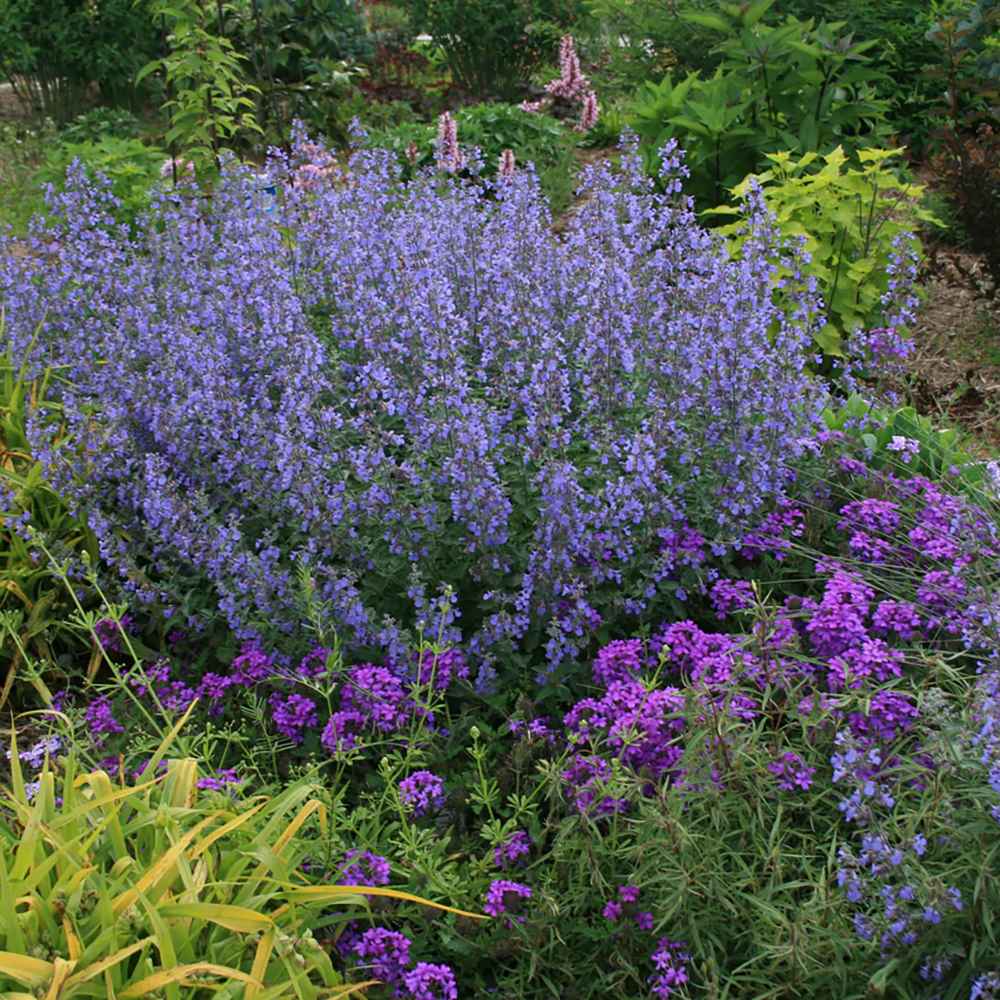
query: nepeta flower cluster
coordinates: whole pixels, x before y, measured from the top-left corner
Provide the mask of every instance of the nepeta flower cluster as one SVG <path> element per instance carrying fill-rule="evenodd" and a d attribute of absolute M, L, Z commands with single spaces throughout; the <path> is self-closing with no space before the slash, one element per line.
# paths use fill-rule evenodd
<path fill-rule="evenodd" d="M 746 203 L 746 251 L 734 262 L 721 240 L 700 227 L 679 189 L 684 166 L 675 148 L 665 150 L 664 194 L 656 193 L 631 145 L 619 166 L 598 165 L 583 172 L 583 206 L 557 235 L 532 172 L 523 169 L 495 186 L 430 172 L 404 184 L 392 155 L 375 149 L 354 154 L 348 170 L 295 182 L 300 164 L 317 160 L 315 145 L 301 138 L 289 158 L 274 154 L 266 168 L 279 196 L 265 196 L 251 171 L 230 165 L 210 200 L 194 196 L 194 185 L 156 193 L 150 217 L 130 233 L 112 222 L 113 196 L 75 170 L 21 253 L 0 245 L 0 294 L 9 346 L 37 366 L 65 365 L 58 402 L 70 433 L 57 435 L 45 411 L 32 415 L 31 444 L 53 484 L 86 518 L 99 539 L 101 555 L 136 601 L 186 608 L 193 624 L 224 617 L 241 638 L 258 639 L 262 621 L 291 636 L 304 621 L 298 571 L 311 575 L 317 603 L 346 642 L 403 656 L 402 629 L 415 618 L 409 595 L 414 567 L 431 591 L 446 583 L 463 593 L 461 627 L 475 657 L 551 627 L 550 656 L 554 662 L 579 650 L 598 618 L 607 624 L 655 605 L 675 560 L 666 540 L 696 532 L 733 539 L 786 484 L 823 401 L 804 366 L 819 302 L 795 263 L 779 304 L 772 280 L 781 242 L 758 196 Z M 248 657 L 246 679 L 265 667 Z"/>
<path fill-rule="evenodd" d="M 941 923 L 945 911 L 962 911 L 964 905 L 959 889 L 930 885 L 916 876 L 916 863 L 927 851 L 927 839 L 918 833 L 908 845 L 891 844 L 881 835 L 867 834 L 862 838 L 862 849 L 856 856 L 848 847 L 841 848 L 838 857 L 841 866 L 836 877 L 848 901 L 856 907 L 853 917 L 856 933 L 864 940 L 878 940 L 883 956 L 887 956 L 901 948 L 913 946 L 928 929 Z"/>

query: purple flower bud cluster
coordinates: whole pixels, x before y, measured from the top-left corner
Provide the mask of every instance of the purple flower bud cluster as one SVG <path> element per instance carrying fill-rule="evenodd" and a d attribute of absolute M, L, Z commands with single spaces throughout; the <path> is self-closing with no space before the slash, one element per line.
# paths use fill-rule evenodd
<path fill-rule="evenodd" d="M 84 715 L 88 731 L 98 746 L 102 745 L 107 736 L 125 733 L 124 726 L 113 716 L 110 700 L 105 696 L 101 696 L 92 701 L 85 710 Z"/>
<path fill-rule="evenodd" d="M 197 782 L 197 787 L 203 790 L 224 791 L 229 790 L 243 783 L 245 779 L 240 776 L 235 768 L 218 769 L 214 774 L 201 777 Z"/>
<path fill-rule="evenodd" d="M 316 703 L 310 698 L 296 693 L 285 695 L 274 693 L 268 701 L 272 711 L 272 719 L 277 731 L 296 744 L 302 744 L 306 731 L 317 726 L 319 719 Z"/>
<path fill-rule="evenodd" d="M 724 620 L 734 612 L 744 610 L 752 606 L 754 602 L 754 595 L 751 583 L 745 580 L 736 580 L 720 579 L 713 584 L 710 593 L 711 602 L 719 619 Z"/>
<path fill-rule="evenodd" d="M 123 649 L 123 635 L 135 624 L 131 615 L 125 613 L 119 622 L 109 618 L 98 620 L 94 626 L 94 633 L 102 648 L 108 653 L 121 653 Z"/>
<path fill-rule="evenodd" d="M 395 732 L 405 726 L 413 717 L 415 707 L 407 685 L 401 677 L 387 668 L 363 663 L 348 670 L 341 691 L 339 708 L 328 719 L 321 738 L 323 744 L 331 754 L 354 747 L 361 732 L 371 730 L 383 734 Z"/>
<path fill-rule="evenodd" d="M 638 930 L 647 932 L 652 930 L 654 923 L 653 914 L 647 911 L 639 911 L 637 907 L 640 891 L 638 887 L 630 885 L 623 885 L 618 888 L 617 898 L 613 898 L 607 901 L 602 911 L 602 916 L 610 922 L 615 923 L 630 915 Z"/>
<path fill-rule="evenodd" d="M 650 959 L 656 971 L 650 980 L 652 994 L 660 1000 L 665 1000 L 676 995 L 684 989 L 689 980 L 687 968 L 691 958 L 683 942 L 662 938 Z"/>
<path fill-rule="evenodd" d="M 56 735 L 44 737 L 28 748 L 18 752 L 19 761 L 36 770 L 41 768 L 47 758 L 54 758 L 62 747 L 62 739 Z M 11 759 L 11 751 L 9 748 L 6 752 L 7 760 Z"/>
<path fill-rule="evenodd" d="M 817 768 L 807 766 L 799 754 L 790 751 L 785 753 L 767 765 L 767 769 L 777 780 L 779 789 L 790 792 L 805 791 L 812 787 L 813 779 Z"/>
<path fill-rule="evenodd" d="M 494 863 L 497 868 L 506 869 L 515 865 L 524 865 L 531 851 L 533 844 L 531 837 L 526 831 L 516 830 L 501 844 L 494 849 Z"/>
<path fill-rule="evenodd" d="M 505 925 L 509 927 L 516 923 L 523 923 L 525 918 L 519 911 L 524 900 L 531 899 L 533 894 L 530 886 L 510 880 L 502 879 L 491 882 L 487 890 L 483 909 L 485 913 L 493 917 L 505 916 Z"/>
<path fill-rule="evenodd" d="M 399 792 L 401 801 L 409 813 L 416 819 L 438 811 L 444 806 L 446 797 L 443 779 L 427 770 L 420 770 L 399 782 Z"/>
<path fill-rule="evenodd" d="M 354 957 L 358 966 L 363 969 L 366 976 L 377 979 L 393 990 L 392 995 L 407 1000 L 457 1000 L 458 994 L 454 973 L 447 965 L 418 962 L 411 968 L 411 940 L 401 933 L 384 928 L 370 928 L 362 933 L 353 935 L 347 940 L 344 952 Z"/>
<path fill-rule="evenodd" d="M 418 684 L 423 685 L 432 684 L 435 690 L 443 691 L 450 687 L 453 682 L 459 680 L 469 680 L 469 668 L 467 660 L 461 650 L 453 648 L 440 653 L 435 653 L 430 650 L 424 650 L 420 655 L 418 665 Z"/>
<path fill-rule="evenodd" d="M 69 433 L 52 435 L 44 412 L 30 416 L 32 446 L 53 486 L 88 518 L 103 558 L 135 601 L 187 607 L 191 626 L 222 616 L 248 642 L 265 621 L 282 637 L 296 635 L 305 620 L 296 574 L 304 565 L 316 583 L 315 598 L 348 648 L 383 649 L 401 663 L 410 569 L 418 564 L 430 585 L 462 588 L 466 650 L 475 657 L 560 624 L 552 659 L 571 656 L 590 640 L 598 619 L 609 626 L 650 606 L 669 567 L 668 538 L 702 532 L 734 539 L 785 488 L 823 401 L 806 368 L 816 301 L 806 286 L 775 291 L 771 277 L 785 250 L 759 199 L 748 200 L 746 250 L 738 262 L 698 221 L 667 176 L 668 195 L 655 192 L 632 142 L 625 143 L 621 164 L 594 164 L 582 174 L 583 206 L 557 235 L 532 172 L 519 171 L 494 188 L 430 174 L 403 184 L 394 155 L 378 150 L 359 151 L 338 183 L 295 184 L 299 164 L 323 162 L 322 150 L 299 135 L 289 156 L 276 152 L 266 168 L 282 196 L 264 196 L 252 171 L 231 164 L 208 200 L 169 190 L 154 193 L 150 218 L 129 235 L 112 222 L 110 193 L 75 169 L 20 253 L 0 247 L 0 302 L 11 347 L 34 371 L 51 362 L 66 366 L 56 398 Z M 232 670 L 236 684 L 253 684 L 274 667 L 251 645 Z M 678 178 L 683 170 L 673 145 L 663 155 Z"/>
<path fill-rule="evenodd" d="M 335 880 L 343 885 L 376 887 L 387 885 L 391 878 L 391 864 L 386 858 L 367 850 L 349 849 L 344 854 Z"/>

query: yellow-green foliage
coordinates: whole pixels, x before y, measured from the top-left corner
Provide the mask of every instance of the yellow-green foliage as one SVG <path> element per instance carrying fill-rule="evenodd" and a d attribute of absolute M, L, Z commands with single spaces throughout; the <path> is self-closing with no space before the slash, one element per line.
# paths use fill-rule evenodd
<path fill-rule="evenodd" d="M 135 786 L 119 786 L 104 772 L 78 773 L 70 757 L 58 777 L 47 762 L 33 795 L 27 794 L 15 746 L 11 756 L 11 785 L 4 798 L 6 817 L 0 826 L 0 992 L 4 1000 L 157 997 L 173 1000 L 213 997 L 228 1000 L 314 1000 L 355 995 L 372 983 L 345 984 L 309 930 L 321 907 L 344 904 L 362 910 L 368 903 L 355 887 L 307 885 L 299 873 L 302 856 L 297 834 L 306 823 L 327 824 L 326 810 L 311 784 L 300 782 L 274 798 L 260 797 L 235 805 L 218 793 L 198 794 L 198 762 L 188 759 L 170 760 L 164 777 L 153 777 L 179 724 L 150 762 Z M 425 902 L 394 890 L 365 888 L 364 893 Z"/>
<path fill-rule="evenodd" d="M 826 304 L 828 322 L 816 341 L 827 355 L 841 355 L 843 339 L 856 330 L 878 324 L 881 299 L 887 288 L 886 268 L 895 238 L 914 229 L 920 221 L 938 224 L 933 215 L 918 205 L 924 188 L 901 181 L 892 168 L 892 160 L 900 155 L 900 150 L 861 149 L 858 153 L 859 166 L 852 165 L 840 147 L 823 156 L 810 152 L 797 159 L 785 151 L 767 155 L 772 167 L 761 174 L 748 176 L 732 190 L 738 197 L 746 193 L 753 178 L 757 179 L 785 237 L 803 236 L 812 261 L 806 271 L 815 277 Z M 720 229 L 740 247 L 739 222 Z M 710 210 L 710 214 L 736 214 L 736 208 L 723 206 Z"/>

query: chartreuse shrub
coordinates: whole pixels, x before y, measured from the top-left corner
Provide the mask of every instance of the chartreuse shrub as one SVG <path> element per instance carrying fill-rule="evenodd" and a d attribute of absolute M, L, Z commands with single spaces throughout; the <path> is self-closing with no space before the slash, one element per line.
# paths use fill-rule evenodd
<path fill-rule="evenodd" d="M 900 152 L 895 150 L 862 149 L 857 152 L 858 166 L 852 165 L 840 147 L 823 156 L 808 152 L 797 159 L 787 152 L 768 154 L 769 169 L 746 178 L 733 188 L 733 195 L 743 198 L 753 185 L 760 185 L 767 205 L 785 236 L 802 239 L 809 255 L 808 274 L 814 278 L 823 297 L 828 323 L 816 334 L 816 342 L 826 355 L 842 355 L 852 334 L 882 324 L 887 293 L 900 276 L 894 263 L 904 241 L 910 244 L 907 257 L 919 253 L 919 244 L 912 234 L 920 223 L 938 224 L 936 218 L 919 203 L 924 187 L 902 181 L 892 166 Z M 738 221 L 719 229 L 738 248 L 742 245 Z M 736 209 L 723 205 L 709 211 L 712 216 L 737 215 Z"/>
<path fill-rule="evenodd" d="M 162 149 L 133 138 L 118 138 L 108 134 L 92 141 L 57 143 L 48 153 L 36 179 L 38 185 L 52 184 L 60 188 L 65 186 L 68 167 L 78 161 L 95 178 L 99 176 L 106 178 L 118 203 L 117 216 L 126 221 L 134 221 L 137 215 L 148 207 L 150 191 L 159 179 L 167 155 Z"/>
<path fill-rule="evenodd" d="M 303 831 L 327 829 L 328 817 L 315 785 L 296 782 L 274 797 L 258 796 L 239 802 L 214 790 L 219 782 L 201 776 L 195 759 L 165 759 L 178 725 L 128 785 L 122 773 L 80 771 L 75 750 L 60 758 L 58 775 L 51 759 L 60 748 L 57 736 L 43 742 L 44 765 L 33 782 L 26 784 L 16 740 L 11 747 L 11 781 L 3 802 L 5 816 L 0 825 L 0 983 L 11 997 L 218 997 L 264 1000 L 354 996 L 376 980 L 346 982 L 312 932 L 323 908 L 344 907 L 360 915 L 374 897 L 422 901 L 393 890 L 373 888 L 363 898 L 352 885 L 310 885 L 300 871 L 304 848 Z"/>

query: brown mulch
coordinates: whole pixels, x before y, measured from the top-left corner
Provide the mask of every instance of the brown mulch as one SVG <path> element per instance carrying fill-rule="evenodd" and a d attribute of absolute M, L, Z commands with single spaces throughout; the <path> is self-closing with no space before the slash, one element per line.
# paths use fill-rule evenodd
<path fill-rule="evenodd" d="M 961 250 L 929 243 L 923 283 L 926 298 L 914 331 L 915 353 L 909 364 L 910 374 L 909 392 L 913 405 L 925 414 L 957 425 L 973 436 L 971 444 L 986 454 L 1000 454 L 1000 302 L 979 257 Z"/>

